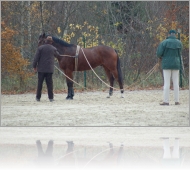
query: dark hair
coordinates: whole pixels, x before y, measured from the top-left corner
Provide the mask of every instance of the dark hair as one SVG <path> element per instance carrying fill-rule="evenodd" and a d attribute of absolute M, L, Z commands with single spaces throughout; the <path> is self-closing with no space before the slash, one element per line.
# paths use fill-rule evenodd
<path fill-rule="evenodd" d="M 48 39 L 46 39 L 45 42 L 47 44 L 52 44 L 53 41 Z"/>

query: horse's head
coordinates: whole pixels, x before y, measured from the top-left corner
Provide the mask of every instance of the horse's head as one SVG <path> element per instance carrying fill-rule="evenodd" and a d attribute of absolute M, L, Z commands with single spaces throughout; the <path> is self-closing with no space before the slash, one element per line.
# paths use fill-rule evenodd
<path fill-rule="evenodd" d="M 46 36 L 46 34 L 44 33 L 40 35 L 38 41 L 38 47 L 44 44 L 45 44 Z"/>
<path fill-rule="evenodd" d="M 39 38 L 38 43 L 38 47 L 46 43 L 50 43 L 51 42 L 52 44 L 53 41 L 52 36 L 48 35 L 47 35 L 44 33 L 40 35 Z"/>

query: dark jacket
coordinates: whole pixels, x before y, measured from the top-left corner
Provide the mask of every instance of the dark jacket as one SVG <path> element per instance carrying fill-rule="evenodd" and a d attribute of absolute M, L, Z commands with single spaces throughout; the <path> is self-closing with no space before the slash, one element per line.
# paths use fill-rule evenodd
<path fill-rule="evenodd" d="M 56 56 L 57 52 L 56 54 L 57 49 L 53 46 L 50 44 L 45 44 L 38 47 L 38 48 L 35 55 L 33 62 L 33 68 L 36 68 L 37 66 L 37 70 L 38 72 L 53 73 L 54 71 L 54 56 Z"/>
<path fill-rule="evenodd" d="M 174 36 L 169 36 L 168 38 L 160 43 L 157 50 L 157 57 L 161 58 L 162 60 L 162 69 L 169 69 L 176 70 L 180 70 L 181 66 L 181 57 L 182 45 L 181 41 L 180 41 Z"/>

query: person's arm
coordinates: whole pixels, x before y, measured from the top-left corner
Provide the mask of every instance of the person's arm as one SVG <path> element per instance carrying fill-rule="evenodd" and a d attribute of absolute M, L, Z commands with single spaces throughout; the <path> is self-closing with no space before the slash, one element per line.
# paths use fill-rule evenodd
<path fill-rule="evenodd" d="M 181 42 L 181 49 L 180 47 L 179 51 L 180 65 L 180 70 L 181 70 L 183 75 L 185 75 L 184 68 L 183 60 L 182 55 L 183 44 Z"/>
<path fill-rule="evenodd" d="M 164 53 L 164 48 L 163 43 L 160 43 L 157 49 L 156 56 L 161 60 Z"/>
<path fill-rule="evenodd" d="M 181 42 L 181 47 L 179 51 L 180 55 L 181 56 L 182 56 L 183 44 Z"/>
<path fill-rule="evenodd" d="M 57 57 L 55 58 L 60 57 L 61 54 L 59 53 L 57 49 L 55 49 L 54 56 Z"/>
<path fill-rule="evenodd" d="M 164 48 L 163 43 L 164 42 L 160 43 L 157 49 L 156 55 L 158 58 L 158 67 L 161 67 L 162 57 L 164 53 Z"/>
<path fill-rule="evenodd" d="M 37 66 L 40 56 L 40 52 L 39 48 L 38 48 L 35 55 L 33 62 L 33 68 L 36 73 L 37 70 Z"/>

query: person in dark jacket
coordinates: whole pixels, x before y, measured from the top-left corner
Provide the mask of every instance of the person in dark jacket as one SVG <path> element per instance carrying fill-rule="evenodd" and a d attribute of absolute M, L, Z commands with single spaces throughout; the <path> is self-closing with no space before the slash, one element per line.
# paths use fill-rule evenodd
<path fill-rule="evenodd" d="M 53 40 L 52 41 L 52 37 L 48 36 L 46 39 L 45 44 L 38 47 L 33 62 L 33 67 L 35 72 L 38 72 L 38 82 L 36 96 L 36 100 L 39 101 L 40 101 L 42 88 L 44 79 L 45 79 L 47 87 L 48 93 L 48 95 L 50 102 L 54 101 L 53 88 L 53 81 L 52 77 L 54 70 L 54 56 L 59 55 L 59 54 L 57 50 L 52 44 Z"/>
<path fill-rule="evenodd" d="M 174 30 L 170 30 L 169 32 L 169 36 L 165 40 L 160 43 L 157 49 L 157 56 L 161 61 L 161 65 L 163 70 L 164 82 L 164 101 L 159 105 L 169 105 L 169 98 L 170 82 L 171 76 L 172 78 L 174 90 L 175 105 L 179 105 L 179 71 L 181 67 L 181 58 L 182 46 L 183 48 L 181 41 L 176 38 L 176 31 Z"/>

